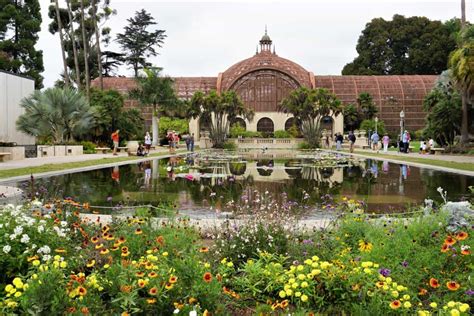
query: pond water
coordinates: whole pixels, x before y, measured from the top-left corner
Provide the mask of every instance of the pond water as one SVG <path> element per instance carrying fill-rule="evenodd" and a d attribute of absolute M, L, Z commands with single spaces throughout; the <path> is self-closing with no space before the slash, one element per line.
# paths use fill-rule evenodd
<path fill-rule="evenodd" d="M 314 209 L 328 195 L 339 201 L 343 197 L 364 201 L 367 205 L 369 211 L 379 213 L 402 212 L 410 206 L 421 204 L 426 197 L 442 202 L 436 188 L 441 187 L 447 190 L 449 200 L 462 200 L 468 196 L 469 186 L 474 186 L 474 177 L 368 159 L 350 159 L 345 156 L 317 152 L 311 153 L 287 152 L 268 152 L 226 153 L 209 151 L 204 153 L 168 159 L 159 159 L 78 173 L 72 173 L 27 181 L 23 181 L 13 184 L 37 195 L 51 197 L 70 197 L 79 202 L 97 206 L 138 205 L 148 204 L 157 205 L 172 205 L 192 216 L 206 216 L 211 206 L 225 211 L 225 204 L 232 200 L 237 201 L 255 191 L 264 192 L 276 197 L 286 194 L 288 200 L 302 202 Z"/>

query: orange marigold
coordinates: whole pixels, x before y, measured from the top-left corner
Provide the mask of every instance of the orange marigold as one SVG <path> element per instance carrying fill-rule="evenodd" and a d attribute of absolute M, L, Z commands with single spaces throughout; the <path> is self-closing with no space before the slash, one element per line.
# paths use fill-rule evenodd
<path fill-rule="evenodd" d="M 450 281 L 446 283 L 447 288 L 452 291 L 455 291 L 459 289 L 460 288 L 460 284 L 454 281 Z"/>
<path fill-rule="evenodd" d="M 210 283 L 212 280 L 212 274 L 210 272 L 206 272 L 203 276 L 203 280 L 207 283 Z"/>
<path fill-rule="evenodd" d="M 454 245 L 456 242 L 456 238 L 455 240 L 452 236 L 448 236 L 445 240 L 445 244 L 446 244 L 450 246 Z"/>
<path fill-rule="evenodd" d="M 432 288 L 438 288 L 440 285 L 437 279 L 433 278 L 430 278 L 430 279 L 429 283 Z"/>
<path fill-rule="evenodd" d="M 468 238 L 468 233 L 463 231 L 459 232 L 458 232 L 456 236 L 456 239 L 459 240 L 464 240 Z"/>

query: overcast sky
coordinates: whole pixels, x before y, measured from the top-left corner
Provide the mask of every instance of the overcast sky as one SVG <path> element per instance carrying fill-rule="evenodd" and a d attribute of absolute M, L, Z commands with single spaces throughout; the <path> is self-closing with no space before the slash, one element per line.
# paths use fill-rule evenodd
<path fill-rule="evenodd" d="M 376 17 L 391 18 L 395 13 L 407 16 L 425 16 L 429 18 L 443 21 L 460 15 L 460 0 L 430 1 L 401 0 L 395 1 L 342 1 L 338 0 L 326 1 L 215 1 L 210 2 L 190 1 L 135 1 L 111 0 L 111 6 L 118 11 L 107 24 L 114 34 L 122 32 L 127 18 L 133 16 L 134 12 L 143 8 L 150 12 L 158 23 L 157 27 L 166 30 L 167 37 L 159 56 L 150 60 L 153 64 L 164 68 L 164 72 L 171 76 L 216 76 L 238 61 L 252 56 L 267 24 L 268 33 L 276 46 L 276 51 L 278 55 L 296 62 L 317 75 L 339 75 L 345 64 L 353 60 L 356 55 L 355 47 L 359 36 L 366 23 Z M 46 12 L 51 0 L 40 0 L 43 20 L 38 46 L 44 52 L 45 80 L 45 87 L 52 86 L 62 70 L 59 36 L 50 34 L 47 26 L 50 22 Z M 467 0 L 467 19 L 472 21 L 472 1 Z M 133 72 L 124 66 L 120 74 L 129 76 Z M 110 48 L 119 52 L 119 46 L 114 43 Z"/>

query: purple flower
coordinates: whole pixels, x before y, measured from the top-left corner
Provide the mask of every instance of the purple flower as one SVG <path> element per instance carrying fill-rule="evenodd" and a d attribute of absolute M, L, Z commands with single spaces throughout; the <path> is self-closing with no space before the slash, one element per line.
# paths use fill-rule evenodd
<path fill-rule="evenodd" d="M 385 277 L 387 277 L 391 274 L 391 270 L 386 268 L 381 268 L 380 270 L 379 268 L 379 273 Z"/>
<path fill-rule="evenodd" d="M 110 196 L 108 196 L 107 199 L 108 202 L 112 201 L 112 197 Z"/>
<path fill-rule="evenodd" d="M 293 261 L 293 265 L 298 266 L 299 265 L 299 261 L 298 260 L 294 260 L 296 261 Z"/>
<path fill-rule="evenodd" d="M 407 268 L 408 267 L 408 263 L 405 259 L 401 264 L 404 268 Z"/>
<path fill-rule="evenodd" d="M 303 242 L 303 244 L 311 244 L 314 242 L 312 240 L 308 239 L 304 239 Z"/>
<path fill-rule="evenodd" d="M 473 295 L 474 295 L 474 290 L 470 289 L 466 291 L 465 294 L 470 296 Z"/>

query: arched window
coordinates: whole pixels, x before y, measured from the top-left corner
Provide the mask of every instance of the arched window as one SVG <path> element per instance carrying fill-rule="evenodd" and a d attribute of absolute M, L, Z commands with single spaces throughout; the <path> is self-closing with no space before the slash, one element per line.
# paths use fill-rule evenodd
<path fill-rule="evenodd" d="M 321 119 L 321 129 L 326 130 L 332 133 L 333 127 L 333 121 L 332 117 L 328 116 L 326 116 Z"/>
<path fill-rule="evenodd" d="M 264 117 L 265 118 L 261 118 L 257 123 L 257 131 L 260 132 L 268 134 L 270 134 L 274 132 L 274 124 L 272 120 L 270 118 Z"/>
<path fill-rule="evenodd" d="M 244 119 L 240 118 L 235 118 L 231 120 L 230 125 L 231 127 L 237 125 L 237 124 L 246 129 L 246 124 Z"/>

